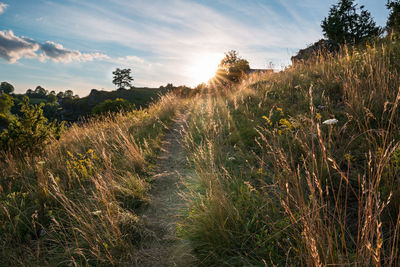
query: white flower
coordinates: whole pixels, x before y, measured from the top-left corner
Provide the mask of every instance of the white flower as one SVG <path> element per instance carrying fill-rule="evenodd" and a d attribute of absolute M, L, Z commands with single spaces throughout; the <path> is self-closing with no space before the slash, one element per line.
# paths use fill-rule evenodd
<path fill-rule="evenodd" d="M 331 119 L 323 121 L 323 124 L 328 125 L 332 125 L 337 123 L 339 121 L 336 119 Z"/>
<path fill-rule="evenodd" d="M 235 157 L 229 157 L 228 160 L 231 161 L 235 160 Z"/>
<path fill-rule="evenodd" d="M 97 216 L 101 214 L 102 213 L 101 210 L 96 210 L 98 211 L 91 212 L 91 214 Z"/>

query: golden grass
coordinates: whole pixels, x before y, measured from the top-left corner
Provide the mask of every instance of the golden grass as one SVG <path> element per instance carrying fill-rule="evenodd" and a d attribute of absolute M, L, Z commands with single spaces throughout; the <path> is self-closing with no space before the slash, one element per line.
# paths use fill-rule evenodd
<path fill-rule="evenodd" d="M 181 225 L 182 235 L 191 241 L 199 258 L 199 264 L 214 265 L 270 265 L 296 265 L 319 266 L 325 265 L 396 266 L 400 264 L 399 252 L 400 202 L 399 157 L 400 119 L 398 108 L 400 81 L 399 71 L 400 65 L 399 43 L 388 39 L 378 42 L 375 46 L 353 49 L 344 48 L 340 55 L 330 58 L 319 58 L 317 62 L 299 65 L 278 74 L 252 75 L 234 88 L 209 90 L 210 94 L 193 104 L 185 143 L 190 156 L 189 160 L 197 172 L 198 180 L 187 184 L 191 192 L 186 196 L 191 204 Z M 333 125 L 326 125 L 321 122 L 334 118 L 339 122 Z"/>
<path fill-rule="evenodd" d="M 1 265 L 31 266 L 32 264 L 47 265 L 72 265 L 76 266 L 95 265 L 129 265 L 132 261 L 133 250 L 140 241 L 142 231 L 136 212 L 137 208 L 147 200 L 150 186 L 149 179 L 160 145 L 163 134 L 179 109 L 183 107 L 183 100 L 170 93 L 147 109 L 93 119 L 81 125 L 74 125 L 67 129 L 59 141 L 53 140 L 42 156 L 15 158 L 10 154 L 3 154 L 0 163 L 0 196 L 2 201 L 0 205 L 0 261 Z"/>

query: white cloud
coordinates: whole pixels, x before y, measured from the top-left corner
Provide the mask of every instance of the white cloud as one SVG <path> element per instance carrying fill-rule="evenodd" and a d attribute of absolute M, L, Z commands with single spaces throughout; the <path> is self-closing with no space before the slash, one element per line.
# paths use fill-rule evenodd
<path fill-rule="evenodd" d="M 5 9 L 9 6 L 7 4 L 0 2 L 0 14 L 4 13 Z"/>
<path fill-rule="evenodd" d="M 24 37 L 15 36 L 12 30 L 8 31 L 0 31 L 0 57 L 11 63 L 14 63 L 22 58 L 36 58 L 43 62 L 47 59 L 50 59 L 56 62 L 61 62 L 68 63 L 73 61 L 84 62 L 88 61 L 110 59 L 107 55 L 100 53 L 85 53 L 75 50 L 70 50 L 63 47 L 63 45 L 49 41 L 41 44 L 32 39 Z M 36 54 L 39 49 L 43 52 L 40 54 Z"/>
<path fill-rule="evenodd" d="M 21 37 L 15 36 L 12 30 L 7 31 L 0 31 L 0 57 L 10 62 L 10 63 L 14 63 L 21 58 L 25 57 L 26 58 L 35 58 L 38 56 L 35 52 L 39 49 L 39 45 L 33 40 L 25 37 Z"/>
<path fill-rule="evenodd" d="M 40 56 L 41 60 L 48 58 L 56 62 L 61 62 L 68 63 L 74 61 L 84 62 L 87 61 L 92 61 L 95 59 L 106 59 L 110 58 L 107 55 L 99 53 L 82 53 L 76 50 L 69 50 L 63 47 L 63 45 L 54 42 L 48 41 L 40 46 L 41 51 L 44 52 Z"/>

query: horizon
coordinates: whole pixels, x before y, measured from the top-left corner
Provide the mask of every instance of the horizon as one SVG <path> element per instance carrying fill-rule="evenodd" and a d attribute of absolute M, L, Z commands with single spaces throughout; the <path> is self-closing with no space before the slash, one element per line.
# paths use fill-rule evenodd
<path fill-rule="evenodd" d="M 116 68 L 131 68 L 135 87 L 157 88 L 168 83 L 193 87 L 202 82 L 207 82 L 207 76 L 211 75 L 226 52 L 233 49 L 238 51 L 240 56 L 248 60 L 251 68 L 258 69 L 267 68 L 271 62 L 277 70 L 290 65 L 290 58 L 300 49 L 323 38 L 320 23 L 327 15 L 331 6 L 338 1 L 327 1 L 309 0 L 291 4 L 289 0 L 259 1 L 229 1 L 223 0 L 202 2 L 177 0 L 152 2 L 119 0 L 111 2 L 102 0 L 92 3 L 88 1 L 81 2 L 73 0 L 63 1 L 22 1 L 0 0 L 0 81 L 6 81 L 14 85 L 16 93 L 24 93 L 29 88 L 33 89 L 39 85 L 48 90 L 62 91 L 71 90 L 82 97 L 88 95 L 91 89 L 110 91 L 116 89 L 112 84 L 112 71 Z M 385 4 L 372 0 L 360 0 L 355 3 L 365 6 L 379 26 L 384 26 L 388 15 Z"/>

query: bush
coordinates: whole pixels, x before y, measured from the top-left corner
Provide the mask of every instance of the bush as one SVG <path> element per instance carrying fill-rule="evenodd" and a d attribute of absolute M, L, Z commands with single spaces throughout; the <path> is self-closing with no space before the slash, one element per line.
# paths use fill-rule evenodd
<path fill-rule="evenodd" d="M 49 123 L 47 119 L 43 114 L 43 104 L 30 106 L 28 97 L 25 97 L 21 103 L 21 117 L 16 117 L 15 120 L 11 120 L 10 124 L 8 125 L 8 129 L 4 130 L 0 135 L 0 144 L 2 149 L 9 150 L 14 153 L 25 152 L 23 153 L 36 154 L 42 152 L 46 145 L 52 137 L 59 138 L 63 127 L 63 123 L 59 124 L 56 121 Z"/>
<path fill-rule="evenodd" d="M 112 100 L 108 99 L 92 108 L 92 113 L 98 115 L 102 114 L 111 113 L 123 111 L 130 111 L 133 107 L 133 105 L 128 101 L 124 99 L 118 98 L 114 99 L 116 100 Z"/>

